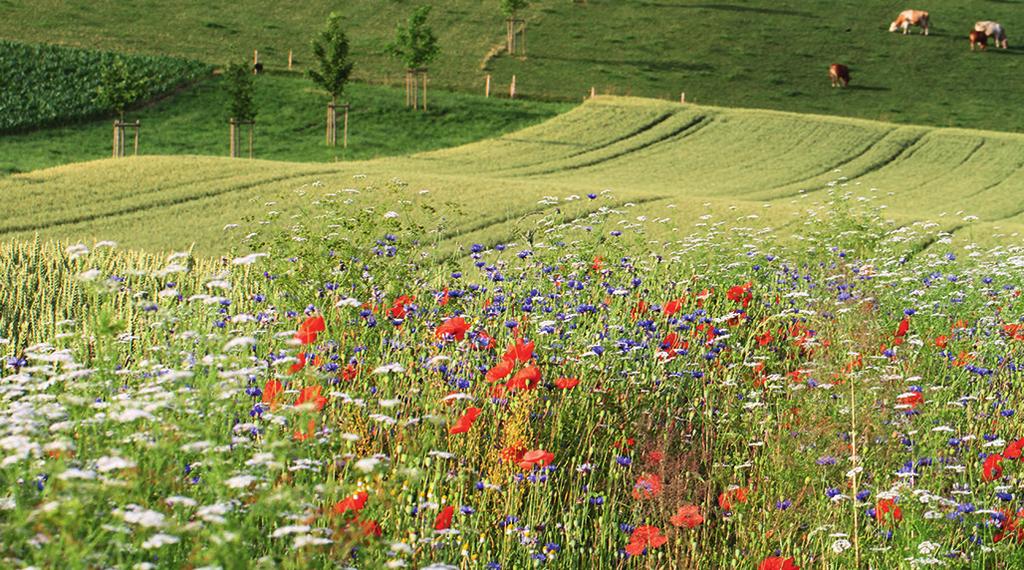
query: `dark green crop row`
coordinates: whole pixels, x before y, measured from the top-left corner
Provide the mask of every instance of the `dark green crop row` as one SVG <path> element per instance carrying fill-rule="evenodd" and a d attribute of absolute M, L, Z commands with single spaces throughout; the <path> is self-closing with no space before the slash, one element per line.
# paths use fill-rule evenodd
<path fill-rule="evenodd" d="M 182 84 L 196 80 L 211 71 L 210 66 L 201 62 L 171 57 L 127 55 L 50 45 L 30 45 L 0 40 L 0 132 L 19 131 L 44 126 L 63 125 L 106 114 L 109 110 L 104 108 L 97 95 L 103 69 L 114 61 L 116 57 L 122 57 L 135 76 L 143 80 L 143 93 L 139 101 L 147 100 L 172 90 Z"/>

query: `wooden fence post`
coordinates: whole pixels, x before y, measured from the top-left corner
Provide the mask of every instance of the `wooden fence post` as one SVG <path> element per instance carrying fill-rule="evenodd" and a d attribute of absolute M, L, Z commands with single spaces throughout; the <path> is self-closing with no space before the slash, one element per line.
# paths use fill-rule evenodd
<path fill-rule="evenodd" d="M 590 97 L 591 99 L 595 98 L 596 94 L 596 91 L 594 86 L 592 86 L 590 92 Z"/>
<path fill-rule="evenodd" d="M 290 72 L 293 68 L 293 53 L 291 49 L 290 49 L 288 53 L 288 69 Z"/>
<path fill-rule="evenodd" d="M 256 67 L 259 62 L 258 51 L 258 49 L 254 49 L 254 54 L 253 73 L 255 74 L 257 73 L 257 69 Z"/>
<path fill-rule="evenodd" d="M 516 75 L 513 75 L 512 78 L 510 86 L 510 98 L 513 99 L 515 98 L 516 86 Z"/>
<path fill-rule="evenodd" d="M 485 97 L 489 97 L 491 88 L 491 75 L 487 73 L 485 83 Z"/>
<path fill-rule="evenodd" d="M 681 93 L 680 102 L 681 104 L 685 104 L 685 92 L 683 92 Z"/>
<path fill-rule="evenodd" d="M 236 142 L 237 138 L 236 133 L 236 121 L 233 117 L 229 121 L 229 158 L 236 158 Z"/>
<path fill-rule="evenodd" d="M 138 155 L 139 142 L 140 134 L 140 120 L 137 119 L 134 126 L 135 127 L 134 148 L 134 156 Z"/>

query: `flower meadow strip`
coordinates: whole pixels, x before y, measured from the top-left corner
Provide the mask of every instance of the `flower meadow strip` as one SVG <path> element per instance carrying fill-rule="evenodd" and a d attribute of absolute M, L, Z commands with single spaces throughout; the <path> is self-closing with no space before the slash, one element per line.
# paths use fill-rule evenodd
<path fill-rule="evenodd" d="M 250 239 L 245 252 L 210 263 L 184 255 L 146 260 L 91 245 L 45 251 L 67 291 L 51 299 L 76 299 L 56 323 L 26 323 L 0 346 L 0 553 L 4 566 L 473 568 L 574 567 L 713 568 L 979 567 L 1019 563 L 1024 515 L 1019 495 L 1024 434 L 1016 409 L 1023 336 L 1020 299 L 1022 248 L 952 251 L 924 225 L 894 227 L 872 213 L 851 214 L 841 193 L 798 240 L 780 240 L 770 228 L 741 227 L 711 218 L 687 236 L 659 234 L 629 206 L 614 208 L 614 191 L 561 202 L 565 211 L 501 243 L 466 244 L 456 256 L 438 252 L 433 198 L 400 185 L 329 196 L 286 232 Z M 44 315 L 54 307 L 7 295 L 28 307 L 17 315 Z"/>

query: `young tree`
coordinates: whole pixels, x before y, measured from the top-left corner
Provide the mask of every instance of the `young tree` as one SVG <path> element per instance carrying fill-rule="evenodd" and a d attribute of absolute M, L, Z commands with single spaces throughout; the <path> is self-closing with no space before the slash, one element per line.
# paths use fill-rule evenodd
<path fill-rule="evenodd" d="M 233 159 L 237 155 L 239 132 L 238 125 L 247 123 L 250 127 L 250 155 L 256 109 L 253 97 L 254 84 L 249 65 L 245 62 L 240 63 L 233 63 L 228 66 L 225 73 L 225 89 L 228 96 L 228 104 L 227 108 L 229 121 L 230 155 Z"/>
<path fill-rule="evenodd" d="M 518 14 L 529 6 L 529 0 L 501 0 L 500 5 L 501 11 L 505 15 L 507 27 L 506 34 L 506 44 L 508 55 L 514 55 L 517 47 L 516 36 L 517 32 L 515 27 L 518 20 Z M 525 25 L 522 30 L 523 44 L 523 51 L 525 55 Z"/>
<path fill-rule="evenodd" d="M 421 6 L 414 11 L 407 21 L 406 26 L 398 24 L 395 38 L 387 47 L 388 52 L 405 66 L 407 71 L 406 83 L 407 103 L 416 108 L 417 77 L 422 76 L 424 95 L 423 108 L 426 109 L 426 95 L 427 67 L 437 56 L 439 52 L 436 36 L 426 22 L 431 6 Z"/>
<path fill-rule="evenodd" d="M 314 56 L 318 65 L 318 69 L 311 69 L 307 72 L 310 79 L 330 94 L 331 102 L 328 106 L 327 140 L 329 144 L 336 144 L 334 133 L 336 122 L 336 107 L 338 99 L 342 94 L 351 73 L 353 64 L 349 59 L 349 44 L 345 33 L 342 27 L 341 15 L 331 12 L 325 27 L 312 42 Z"/>
<path fill-rule="evenodd" d="M 96 91 L 99 101 L 104 107 L 117 113 L 118 117 L 114 124 L 113 135 L 113 156 L 117 157 L 124 156 L 124 116 L 126 108 L 133 102 L 141 98 L 144 93 L 145 79 L 133 75 L 124 59 L 119 56 L 114 56 L 101 70 L 100 84 Z M 138 138 L 138 129 L 136 124 L 136 151 Z"/>
<path fill-rule="evenodd" d="M 124 120 L 124 114 L 127 106 L 142 96 L 145 84 L 145 80 L 132 75 L 125 60 L 120 56 L 115 56 L 101 70 L 100 84 L 96 91 L 100 102 L 104 107 L 117 113 L 120 120 Z"/>

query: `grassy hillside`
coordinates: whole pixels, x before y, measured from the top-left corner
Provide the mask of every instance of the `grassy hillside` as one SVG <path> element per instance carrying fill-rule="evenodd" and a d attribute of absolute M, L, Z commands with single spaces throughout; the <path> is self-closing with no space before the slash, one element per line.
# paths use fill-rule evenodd
<path fill-rule="evenodd" d="M 965 3 L 954 0 L 932 0 L 925 7 L 932 13 L 933 29 L 930 38 L 886 33 L 886 26 L 905 5 L 881 0 L 758 0 L 712 3 L 690 0 L 637 1 L 591 0 L 584 5 L 564 0 L 537 1 L 528 9 L 528 59 L 510 58 L 492 50 L 503 42 L 504 26 L 495 1 L 455 0 L 437 4 L 431 18 L 440 38 L 442 56 L 430 69 L 435 87 L 481 92 L 485 73 L 493 73 L 495 86 L 504 92 L 513 73 L 517 75 L 518 91 L 525 96 L 577 100 L 594 85 L 599 92 L 676 99 L 681 91 L 699 103 L 852 116 L 905 123 L 1015 131 L 1024 130 L 1024 118 L 1009 101 L 1024 89 L 1024 78 L 1018 71 L 1024 52 L 1017 48 L 971 54 L 964 36 L 976 19 L 1002 20 L 1013 39 L 1016 30 L 1024 30 L 1024 15 L 1018 2 Z M 9 0 L 0 5 L 0 37 L 62 43 L 135 52 L 184 55 L 220 65 L 232 58 L 250 57 L 256 47 L 269 67 L 284 68 L 291 48 L 300 68 L 309 62 L 308 40 L 332 8 L 346 16 L 357 64 L 355 75 L 362 81 L 401 84 L 402 69 L 384 55 L 382 44 L 392 36 L 395 24 L 423 0 L 355 0 L 342 4 L 321 0 L 286 6 L 264 0 L 241 4 L 169 3 L 74 2 Z M 853 84 L 847 91 L 831 90 L 826 77 L 827 65 L 837 60 L 852 66 Z"/>
<path fill-rule="evenodd" d="M 351 103 L 349 148 L 336 148 L 324 146 L 325 98 L 308 80 L 292 75 L 263 75 L 255 81 L 255 101 L 258 109 L 254 156 L 265 159 L 314 162 L 360 159 L 417 152 L 458 145 L 518 129 L 541 121 L 569 108 L 561 103 L 486 100 L 480 96 L 437 91 L 430 96 L 428 112 L 415 113 L 403 107 L 404 93 L 401 89 L 361 84 L 350 84 L 345 99 Z M 172 97 L 128 113 L 127 119 L 142 121 L 140 154 L 198 154 L 224 156 L 228 153 L 226 99 L 219 76 L 200 83 Z M 85 123 L 0 137 L 0 173 L 29 171 L 35 169 L 102 158 L 110 155 L 110 120 L 102 119 Z"/>
<path fill-rule="evenodd" d="M 156 157 L 97 161 L 12 176 L 0 183 L 0 192 L 24 214 L 0 220 L 0 237 L 29 238 L 35 235 L 66 240 L 112 239 L 132 248 L 179 249 L 195 244 L 200 253 L 221 253 L 244 244 L 224 237 L 261 231 L 264 222 L 288 223 L 294 213 L 314 209 L 318 200 L 341 198 L 347 190 L 376 193 L 383 212 L 393 208 L 385 188 L 398 184 L 431 191 L 450 203 L 448 230 L 436 238 L 453 248 L 476 240 L 490 243 L 517 234 L 539 213 L 560 213 L 564 201 L 614 188 L 618 207 L 634 207 L 636 214 L 667 220 L 662 225 L 667 235 L 710 214 L 715 221 L 750 218 L 797 235 L 808 210 L 847 193 L 883 210 L 886 216 L 902 224 L 931 219 L 968 240 L 991 241 L 996 237 L 1015 242 L 1024 220 L 1019 201 L 1024 189 L 1024 136 L 989 132 L 902 126 L 851 119 L 675 104 L 630 98 L 599 98 L 551 121 L 491 140 L 407 157 L 338 164 L 295 164 L 202 157 Z M 382 212 L 367 213 L 366 223 L 372 223 Z M 242 224 L 242 228 L 224 230 L 226 224 Z"/>

